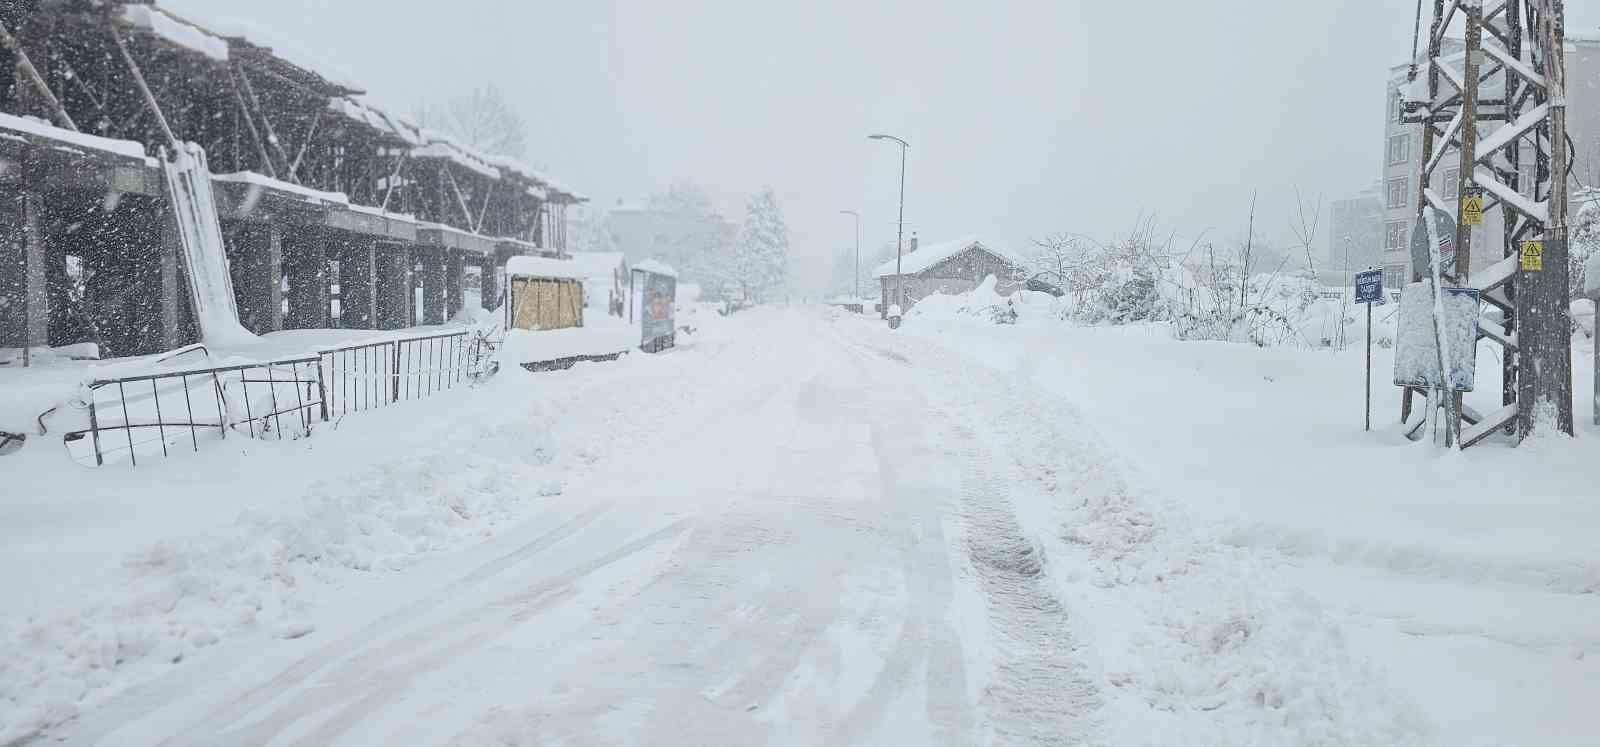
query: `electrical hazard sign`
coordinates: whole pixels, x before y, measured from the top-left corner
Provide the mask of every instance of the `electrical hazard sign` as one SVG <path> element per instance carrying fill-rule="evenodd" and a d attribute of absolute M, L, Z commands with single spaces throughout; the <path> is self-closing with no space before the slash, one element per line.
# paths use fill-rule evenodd
<path fill-rule="evenodd" d="M 1471 226 L 1478 226 L 1484 223 L 1484 199 L 1480 190 L 1464 193 L 1461 206 L 1461 224 Z"/>
<path fill-rule="evenodd" d="M 1543 262 L 1544 246 L 1542 241 L 1526 241 L 1521 243 L 1520 252 L 1520 267 L 1523 272 L 1543 272 Z"/>

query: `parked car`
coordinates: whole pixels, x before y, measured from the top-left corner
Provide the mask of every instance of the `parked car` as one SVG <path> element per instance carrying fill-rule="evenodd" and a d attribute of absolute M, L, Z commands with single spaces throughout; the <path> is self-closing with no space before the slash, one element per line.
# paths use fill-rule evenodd
<path fill-rule="evenodd" d="M 1065 295 L 1061 287 L 1061 282 L 1059 278 L 1055 278 L 1056 274 L 1050 270 L 1036 274 L 1028 279 L 1025 284 L 1025 288 L 1030 291 L 1043 292 L 1059 298 Z M 1054 278 L 1054 282 L 1046 278 Z"/>

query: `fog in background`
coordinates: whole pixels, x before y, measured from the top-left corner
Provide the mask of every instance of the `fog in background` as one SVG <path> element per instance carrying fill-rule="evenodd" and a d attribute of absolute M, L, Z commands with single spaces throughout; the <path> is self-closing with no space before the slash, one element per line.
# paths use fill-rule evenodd
<path fill-rule="evenodd" d="M 906 187 L 906 228 L 928 241 L 972 233 L 1025 250 L 1031 239 L 1052 231 L 1077 231 L 1104 238 L 1127 231 L 1142 212 L 1187 235 L 1240 236 L 1253 190 L 1259 190 L 1258 232 L 1286 238 L 1297 186 L 1308 199 L 1340 197 L 1379 177 L 1386 75 L 1410 53 L 1414 0 L 1074 2 L 1067 0 L 979 3 L 964 0 L 755 2 L 747 0 L 606 1 L 482 0 L 424 3 L 401 0 L 181 0 L 174 9 L 203 3 L 208 15 L 231 15 L 303 41 L 306 48 L 368 86 L 375 100 L 405 114 L 474 86 L 492 82 L 518 107 L 528 124 L 528 161 L 593 198 L 596 207 L 641 200 L 675 180 L 691 179 L 707 188 L 730 219 L 740 220 L 746 195 L 768 184 L 776 189 L 787 216 L 801 285 L 823 282 L 833 251 L 852 245 L 852 223 L 838 209 L 860 209 L 865 247 L 894 241 L 899 149 L 865 137 L 889 131 L 911 142 Z M 1569 2 L 1569 28 L 1595 24 L 1600 8 Z"/>

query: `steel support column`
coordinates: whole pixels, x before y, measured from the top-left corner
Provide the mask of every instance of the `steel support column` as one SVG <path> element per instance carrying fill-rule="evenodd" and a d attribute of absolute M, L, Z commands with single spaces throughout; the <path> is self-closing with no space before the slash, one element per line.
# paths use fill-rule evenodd
<path fill-rule="evenodd" d="M 281 227 L 270 221 L 241 221 L 234 228 L 228 248 L 231 274 L 241 325 L 258 335 L 283 329 L 283 252 Z"/>
<path fill-rule="evenodd" d="M 372 329 L 377 325 L 378 315 L 376 309 L 376 241 L 370 237 L 357 236 L 346 239 L 340 246 L 339 263 L 340 307 L 340 326 L 349 329 Z"/>

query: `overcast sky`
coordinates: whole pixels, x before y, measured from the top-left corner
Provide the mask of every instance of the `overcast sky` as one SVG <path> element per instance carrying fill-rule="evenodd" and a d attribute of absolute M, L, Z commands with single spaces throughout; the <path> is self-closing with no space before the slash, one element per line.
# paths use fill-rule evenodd
<path fill-rule="evenodd" d="M 1110 238 L 1148 211 L 1184 234 L 1240 235 L 1253 189 L 1262 193 L 1258 219 L 1268 235 L 1286 236 L 1294 189 L 1327 199 L 1357 190 L 1380 174 L 1386 69 L 1408 56 L 1414 0 L 1021 1 L 909 0 L 903 2 L 714 0 L 454 0 L 446 4 L 385 0 L 181 0 L 296 36 L 403 113 L 484 81 L 498 85 L 525 115 L 530 129 L 530 159 L 604 204 L 638 200 L 678 178 L 699 181 L 737 221 L 744 195 L 770 183 L 784 204 L 797 254 L 824 256 L 852 242 L 847 207 L 863 211 L 863 244 L 893 242 L 899 160 L 897 147 L 865 139 L 873 131 L 891 132 L 911 142 L 906 181 L 906 224 L 926 241 L 973 233 L 1021 248 L 1048 231 L 1074 231 Z M 1591 23 L 1596 10 L 1571 2 L 1569 26 Z"/>

